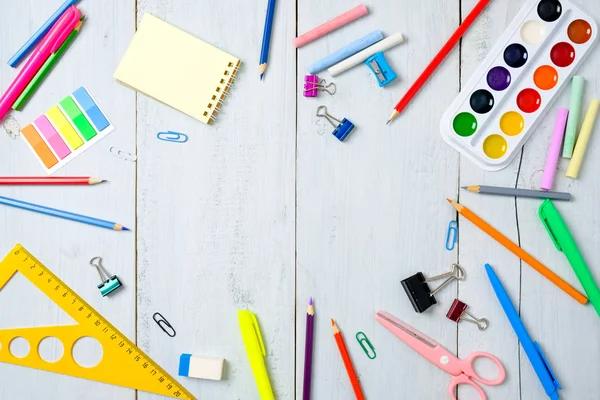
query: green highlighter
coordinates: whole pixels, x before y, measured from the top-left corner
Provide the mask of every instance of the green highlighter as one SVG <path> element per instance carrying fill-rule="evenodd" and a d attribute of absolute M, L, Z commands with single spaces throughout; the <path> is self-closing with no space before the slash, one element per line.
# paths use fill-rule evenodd
<path fill-rule="evenodd" d="M 12 109 L 16 111 L 21 111 L 32 96 L 48 75 L 53 68 L 73 42 L 78 34 L 85 17 L 83 16 L 80 21 L 80 22 L 66 39 L 56 52 L 52 54 L 40 69 L 20 96 L 13 105 Z"/>
<path fill-rule="evenodd" d="M 589 300 L 600 317 L 600 291 L 577 246 L 564 221 L 558 211 L 550 200 L 545 200 L 538 210 L 541 220 L 558 250 L 563 252 L 567 258 L 589 299 Z"/>

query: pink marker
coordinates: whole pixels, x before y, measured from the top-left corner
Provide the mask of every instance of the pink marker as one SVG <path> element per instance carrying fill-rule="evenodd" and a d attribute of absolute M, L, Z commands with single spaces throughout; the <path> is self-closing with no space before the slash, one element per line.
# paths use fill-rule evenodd
<path fill-rule="evenodd" d="M 365 4 L 361 4 L 340 15 L 305 33 L 292 40 L 296 49 L 307 44 L 322 36 L 335 30 L 369 13 Z"/>
<path fill-rule="evenodd" d="M 569 110 L 564 108 L 559 108 L 558 113 L 550 146 L 540 188 L 547 191 L 552 189 L 555 174 L 560 153 L 564 135 L 569 112 Z"/>
<path fill-rule="evenodd" d="M 81 14 L 76 6 L 72 6 L 67 9 L 50 30 L 34 51 L 15 79 L 0 99 L 0 121 L 3 119 L 14 103 L 25 89 L 52 53 L 56 52 L 73 30 L 81 18 Z"/>

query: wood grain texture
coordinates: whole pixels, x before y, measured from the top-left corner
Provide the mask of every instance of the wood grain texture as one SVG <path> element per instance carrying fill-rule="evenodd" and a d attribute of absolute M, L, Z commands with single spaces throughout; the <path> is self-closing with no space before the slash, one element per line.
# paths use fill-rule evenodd
<path fill-rule="evenodd" d="M 256 386 L 244 348 L 237 318 L 237 309 L 248 309 L 256 313 L 267 349 L 266 361 L 273 388 L 278 398 L 292 398 L 294 375 L 294 259 L 295 75 L 294 71 L 295 51 L 288 41 L 294 34 L 295 8 L 292 2 L 277 2 L 268 69 L 261 83 L 257 71 L 267 1 L 259 7 L 256 3 L 240 3 L 233 0 L 208 3 L 189 0 L 176 2 L 147 1 L 138 5 L 138 22 L 147 11 L 240 58 L 244 65 L 213 126 L 207 126 L 142 95 L 138 96 L 138 146 L 140 159 L 138 163 L 138 310 L 139 344 L 169 371 L 176 371 L 180 353 L 225 357 L 227 366 L 225 382 L 214 382 L 182 378 L 182 382 L 200 399 L 243 399 L 257 397 Z M 184 145 L 158 141 L 156 135 L 161 129 L 187 133 L 191 139 Z M 173 339 L 166 336 L 152 320 L 152 314 L 159 310 L 174 326 L 178 333 Z M 140 400 L 154 397 L 140 392 Z"/>
<path fill-rule="evenodd" d="M 443 248 L 447 225 L 457 215 L 444 198 L 458 199 L 575 286 L 580 287 L 565 257 L 554 248 L 536 214 L 541 201 L 478 195 L 459 190 L 463 185 L 484 184 L 530 188 L 539 184 L 555 117 L 554 106 L 518 157 L 503 172 L 483 172 L 443 142 L 439 134 L 439 118 L 526 0 L 493 1 L 403 114 L 387 128 L 385 123 L 394 105 L 474 5 L 477 0 L 421 1 L 368 0 L 370 15 L 296 50 L 291 39 L 354 6 L 342 0 L 277 1 L 268 70 L 262 83 L 256 73 L 267 1 L 108 0 L 82 2 L 80 7 L 88 17 L 79 38 L 23 112 L 14 116 L 22 127 L 79 86 L 86 85 L 105 110 L 117 130 L 63 169 L 61 175 L 91 175 L 111 181 L 94 187 L 3 187 L 0 194 L 114 220 L 134 230 L 130 233 L 113 232 L 8 208 L 0 208 L 0 257 L 19 241 L 170 373 L 176 375 L 180 353 L 225 357 L 225 380 L 218 382 L 179 378 L 199 399 L 257 399 L 258 395 L 238 327 L 237 309 L 249 309 L 257 315 L 267 349 L 266 362 L 277 399 L 301 399 L 306 303 L 311 295 L 316 300 L 313 399 L 346 400 L 354 396 L 331 332 L 330 316 L 339 324 L 367 399 L 446 399 L 449 376 L 426 361 L 374 321 L 376 310 L 387 310 L 464 358 L 476 350 L 494 353 L 506 367 L 507 379 L 501 386 L 483 388 L 490 399 L 547 399 L 490 287 L 482 265 L 493 264 L 534 338 L 539 341 L 564 388 L 561 394 L 568 399 L 594 400 L 598 391 L 598 319 L 592 307 L 577 304 L 469 222 L 459 218 L 459 244 L 452 253 Z M 207 126 L 114 82 L 112 75 L 146 11 L 240 58 L 243 64 L 236 83 L 213 126 Z M 404 44 L 386 52 L 387 60 L 400 78 L 382 90 L 367 67 L 362 64 L 336 77 L 337 94 L 302 97 L 303 80 L 309 64 L 376 29 L 406 35 Z M 158 396 L 0 363 L 0 399 L 60 399 L 147 400 Z M 600 167 L 598 138 L 592 137 L 579 180 L 564 178 L 567 163 L 561 159 L 555 189 L 573 192 L 574 202 L 557 205 L 597 279 L 597 259 L 600 185 L 594 174 Z M 0 294 L 0 328 L 67 324 L 72 321 L 18 275 Z M 0 2 L 0 60 L 6 60 L 59 5 L 59 0 L 16 6 Z M 415 314 L 399 282 L 421 270 L 428 277 L 447 271 L 457 261 L 466 269 L 466 281 L 452 284 L 435 296 L 439 303 L 423 314 Z M 0 175 L 38 175 L 43 172 L 23 140 L 12 140 L 0 130 Z M 101 298 L 89 258 L 102 255 L 106 268 L 121 279 L 126 287 L 110 298 Z M 466 303 L 474 315 L 488 318 L 491 326 L 483 333 L 470 323 L 453 324 L 444 316 L 455 296 Z M 330 123 L 315 116 L 318 105 L 326 105 L 332 116 L 350 119 L 357 127 L 343 144 L 332 136 Z M 599 94 L 599 54 L 595 50 L 580 71 L 587 79 L 585 102 Z M 377 349 L 377 358 L 369 361 L 354 337 L 362 330 Z M 156 133 L 167 129 L 188 134 L 186 145 L 159 141 Z M 175 328 L 178 336 L 169 339 L 151 319 L 158 310 Z M 126 162 L 109 154 L 110 145 L 138 155 L 138 163 Z M 3 61 L 0 67 L 0 88 L 6 88 L 16 74 Z M 600 4 L 581 0 L 581 5 L 600 21 Z M 479 399 L 475 391 L 461 386 L 458 399 Z M 493 365 L 476 365 L 486 375 L 494 374 Z M 568 107 L 568 92 L 556 103 Z M 325 71 L 318 76 L 333 81 Z"/>
<path fill-rule="evenodd" d="M 102 177 L 110 182 L 90 187 L 3 187 L 0 194 L 117 222 L 135 229 L 135 164 L 125 162 L 109 154 L 110 145 L 131 151 L 135 150 L 135 96 L 114 83 L 112 77 L 117 60 L 124 51 L 128 37 L 133 31 L 133 7 L 125 2 L 111 1 L 109 8 L 103 2 L 81 2 L 80 9 L 88 17 L 77 39 L 22 113 L 13 113 L 22 128 L 80 86 L 85 84 L 117 129 L 58 172 L 63 176 L 86 175 Z M 136 338 L 135 307 L 135 232 L 116 232 L 24 211 L 1 207 L 0 252 L 2 258 L 17 242 L 22 244 L 80 295 L 130 338 Z M 135 391 L 0 363 L 0 398 L 5 399 L 134 399 Z M 0 294 L 0 319 L 2 328 L 52 325 L 73 323 L 70 318 L 21 276 L 17 275 Z M 61 2 L 57 0 L 19 6 L 0 2 L 0 13 L 3 17 L 3 25 L 0 29 L 0 87 L 6 88 L 16 74 L 5 62 L 56 9 Z M 14 141 L 1 130 L 0 146 L 3 150 L 0 169 L 2 175 L 41 175 L 45 173 L 21 137 Z M 101 256 L 107 269 L 118 276 L 126 287 L 109 298 L 103 298 L 96 287 L 99 282 L 97 272 L 88 265 L 93 256 Z M 90 353 L 81 353 L 86 359 Z"/>

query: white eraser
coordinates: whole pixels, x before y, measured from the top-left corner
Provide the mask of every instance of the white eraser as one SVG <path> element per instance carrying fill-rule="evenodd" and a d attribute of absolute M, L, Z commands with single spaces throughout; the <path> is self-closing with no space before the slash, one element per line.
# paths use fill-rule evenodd
<path fill-rule="evenodd" d="M 179 371 L 179 376 L 184 376 L 203 379 L 218 380 L 222 379 L 224 363 L 225 360 L 222 358 L 210 357 L 194 356 L 190 354 L 183 354 L 180 356 Z"/>

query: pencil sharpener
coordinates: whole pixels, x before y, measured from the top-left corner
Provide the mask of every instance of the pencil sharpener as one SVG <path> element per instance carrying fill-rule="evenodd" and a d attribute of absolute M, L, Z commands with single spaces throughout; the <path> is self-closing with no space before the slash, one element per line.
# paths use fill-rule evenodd
<path fill-rule="evenodd" d="M 366 60 L 365 63 L 375 76 L 377 80 L 379 87 L 383 87 L 390 83 L 397 78 L 396 74 L 391 68 L 387 62 L 384 56 L 383 52 L 378 52 Z"/>
<path fill-rule="evenodd" d="M 417 313 L 421 313 L 437 303 L 435 297 L 433 296 L 424 276 L 420 271 L 418 273 L 401 281 L 403 287 L 414 309 Z"/>
<path fill-rule="evenodd" d="M 103 297 L 104 297 L 113 292 L 121 287 L 122 287 L 122 283 L 121 283 L 116 275 L 113 275 L 112 277 L 97 286 L 101 293 Z"/>

